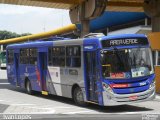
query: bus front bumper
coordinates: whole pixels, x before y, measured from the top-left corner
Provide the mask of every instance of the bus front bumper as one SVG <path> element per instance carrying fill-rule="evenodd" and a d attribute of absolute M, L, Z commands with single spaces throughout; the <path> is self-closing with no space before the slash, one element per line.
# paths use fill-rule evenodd
<path fill-rule="evenodd" d="M 103 91 L 103 100 L 104 106 L 113 106 L 118 105 L 131 104 L 139 102 L 147 101 L 152 100 L 155 98 L 155 86 L 153 86 L 153 87 L 143 92 L 130 94 L 112 94 L 105 91 Z"/>

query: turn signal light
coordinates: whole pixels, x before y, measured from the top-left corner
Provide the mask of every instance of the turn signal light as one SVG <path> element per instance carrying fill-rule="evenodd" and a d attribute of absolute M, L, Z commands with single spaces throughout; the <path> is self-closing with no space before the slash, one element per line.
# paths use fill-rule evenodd
<path fill-rule="evenodd" d="M 110 86 L 113 88 L 126 88 L 130 86 L 129 84 L 111 84 Z"/>

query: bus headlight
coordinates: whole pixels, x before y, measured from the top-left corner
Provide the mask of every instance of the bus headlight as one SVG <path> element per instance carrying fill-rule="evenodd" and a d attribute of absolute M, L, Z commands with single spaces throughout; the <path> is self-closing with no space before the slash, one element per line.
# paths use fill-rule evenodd
<path fill-rule="evenodd" d="M 113 94 L 113 91 L 111 87 L 107 84 L 103 82 L 103 84 L 102 82 L 103 88 L 105 91 L 110 93 Z"/>
<path fill-rule="evenodd" d="M 150 90 L 154 88 L 152 87 L 155 87 L 155 81 L 151 83 L 149 88 Z"/>

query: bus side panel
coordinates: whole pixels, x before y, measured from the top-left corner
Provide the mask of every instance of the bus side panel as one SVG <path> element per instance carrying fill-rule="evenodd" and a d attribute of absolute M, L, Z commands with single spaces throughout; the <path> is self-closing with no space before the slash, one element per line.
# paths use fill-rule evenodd
<path fill-rule="evenodd" d="M 16 86 L 16 81 L 17 83 L 16 78 L 15 70 L 14 59 L 14 50 L 12 50 L 12 54 L 11 53 L 10 55 L 12 55 L 12 60 L 11 58 L 10 60 L 10 64 L 9 61 L 9 51 L 7 49 L 7 72 L 8 82 L 12 85 Z"/>
<path fill-rule="evenodd" d="M 72 89 L 73 85 L 77 84 L 77 85 L 83 89 L 84 87 L 83 73 L 81 68 L 68 68 L 52 67 L 48 67 L 47 78 L 47 87 L 48 89 L 50 94 L 54 94 L 55 95 L 67 97 L 71 98 L 72 96 Z"/>
<path fill-rule="evenodd" d="M 41 89 L 41 85 L 39 77 L 39 71 L 37 66 L 31 65 L 27 67 L 29 68 L 28 69 L 29 77 L 28 77 L 31 82 L 32 88 L 33 90 L 38 91 L 43 91 Z"/>
<path fill-rule="evenodd" d="M 85 92 L 84 86 L 83 63 L 83 49 L 82 45 L 81 46 L 81 67 L 60 67 L 48 66 L 47 79 L 47 88 L 50 94 L 53 94 L 70 98 L 72 98 L 72 89 L 74 85 L 78 85 L 82 90 L 85 95 Z M 72 44 L 77 45 L 79 45 L 83 43 L 82 42 L 81 40 L 78 44 L 77 40 L 75 44 L 73 42 L 69 44 L 65 45 L 68 46 L 72 46 Z M 58 46 L 62 46 L 61 44 L 57 44 Z M 84 94 L 84 98 L 85 96 Z M 64 46 L 64 43 L 63 44 Z"/>
<path fill-rule="evenodd" d="M 60 79 L 60 67 L 48 67 L 47 78 L 46 77 L 47 84 L 47 88 L 50 94 L 62 96 L 61 82 Z"/>
<path fill-rule="evenodd" d="M 84 82 L 82 68 L 64 68 L 60 70 L 64 72 L 61 72 L 61 76 L 62 86 L 63 84 L 62 89 L 62 95 L 68 97 L 66 96 L 72 97 L 72 88 L 74 84 L 75 86 L 75 84 L 79 86 L 79 87 L 83 89 L 84 87 Z M 83 63 L 82 64 L 83 66 Z"/>
<path fill-rule="evenodd" d="M 38 79 L 37 72 L 37 67 L 33 65 L 30 65 L 20 64 L 20 70 L 19 68 L 20 72 L 19 70 L 20 74 L 20 77 L 21 85 L 24 89 L 25 87 L 25 80 L 27 79 L 31 82 L 32 90 L 39 91 L 41 91 L 40 82 Z"/>
<path fill-rule="evenodd" d="M 7 67 L 7 72 L 8 82 L 13 85 L 16 86 L 16 77 L 14 71 L 15 71 L 14 66 L 13 64 L 8 64 Z"/>

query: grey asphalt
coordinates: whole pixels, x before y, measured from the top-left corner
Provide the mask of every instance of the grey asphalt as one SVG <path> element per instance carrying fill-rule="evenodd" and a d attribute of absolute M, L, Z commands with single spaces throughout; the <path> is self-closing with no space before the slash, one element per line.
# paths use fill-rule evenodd
<path fill-rule="evenodd" d="M 72 100 L 73 99 L 67 99 L 67 98 L 50 95 L 48 96 L 44 96 L 39 93 L 38 93 L 34 95 L 28 95 L 24 89 L 16 88 L 13 86 L 9 84 L 7 84 L 7 80 L 3 74 L 7 74 L 6 73 L 3 69 L 2 73 L 0 69 L 0 120 L 5 116 L 2 115 L 15 114 L 13 115 L 24 114 L 31 115 L 31 119 L 42 120 L 94 120 L 150 120 L 150 119 L 154 120 L 160 120 L 159 113 L 160 115 L 160 98 L 159 94 L 155 100 L 131 105 L 125 105 L 108 107 L 104 107 L 92 104 L 90 104 L 86 107 L 82 107 L 76 106 Z M 144 117 L 145 115 L 149 115 L 149 117 Z M 3 78 L 1 78 L 1 75 L 3 75 Z M 149 119 L 145 119 L 147 118 L 151 118 Z M 157 116 L 158 113 L 158 118 Z"/>

